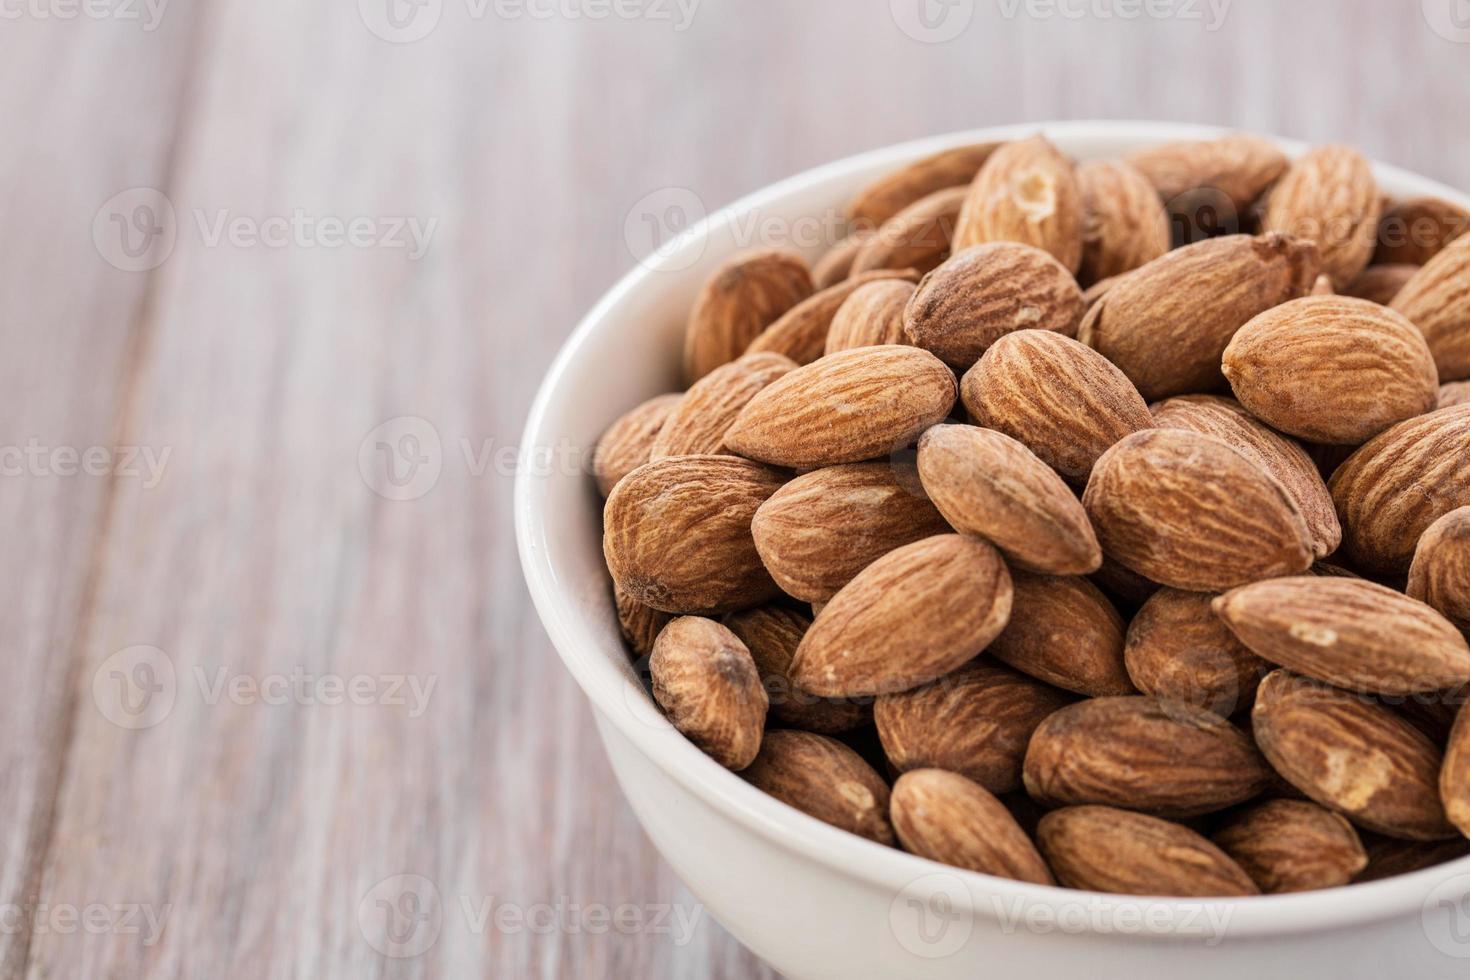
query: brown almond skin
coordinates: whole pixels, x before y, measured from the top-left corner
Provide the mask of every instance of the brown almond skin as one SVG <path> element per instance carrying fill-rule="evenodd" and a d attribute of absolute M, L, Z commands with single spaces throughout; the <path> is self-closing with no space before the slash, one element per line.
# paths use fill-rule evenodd
<path fill-rule="evenodd" d="M 1439 395 L 1438 407 L 1442 409 L 1460 405 L 1470 404 L 1470 381 L 1454 382 L 1442 386 Z"/>
<path fill-rule="evenodd" d="M 1392 837 L 1428 841 L 1454 837 L 1454 827 L 1447 821 L 1437 786 L 1443 754 L 1426 736 L 1388 709 L 1341 690 L 1278 669 L 1262 681 L 1252 713 L 1253 731 L 1257 744 L 1277 772 L 1314 801 L 1349 818 L 1354 824 Z"/>
<path fill-rule="evenodd" d="M 1124 624 L 1121 616 L 1097 587 L 1084 578 L 1039 576 L 1016 571 L 1012 576 L 1012 609 L 1009 624 L 987 650 L 987 654 L 1021 672 L 1059 688 L 1088 696 L 1124 695 L 1136 693 L 1124 666 Z"/>
<path fill-rule="evenodd" d="M 888 815 L 890 796 L 888 784 L 854 751 L 833 738 L 819 734 L 788 730 L 767 731 L 755 761 L 740 775 L 758 789 L 818 820 L 892 847 L 896 841 Z"/>
<path fill-rule="evenodd" d="M 1024 782 L 1030 796 L 1047 806 L 1100 804 L 1150 812 L 1164 817 L 1181 818 L 1219 811 L 1260 794 L 1271 781 L 1270 771 L 1248 736 L 1223 718 L 1201 708 L 1144 696 L 1095 698 L 1064 708 L 1048 717 L 1034 733 L 1024 761 Z"/>
<path fill-rule="evenodd" d="M 768 705 L 767 696 L 749 651 L 732 632 L 712 620 L 687 616 L 672 620 L 657 636 L 649 663 L 655 700 L 665 709 L 672 724 L 721 765 L 738 772 L 754 760 L 759 749 Z"/>
<path fill-rule="evenodd" d="M 876 180 L 859 191 L 848 204 L 846 210 L 850 221 L 859 226 L 878 227 L 903 210 L 919 200 L 943 189 L 968 186 L 984 163 L 1000 144 L 996 143 L 983 143 L 952 148 L 915 161 Z"/>
<path fill-rule="evenodd" d="M 999 553 L 986 542 L 963 535 L 938 535 L 901 547 L 872 563 L 829 601 L 802 640 L 792 667 L 792 679 L 803 691 L 827 697 L 878 695 L 908 690 L 946 675 L 985 649 L 1005 625 L 1010 616 L 1012 593 L 1011 580 Z"/>
<path fill-rule="evenodd" d="M 1373 257 L 1374 266 L 1401 264 L 1416 266 L 1424 265 L 1442 251 L 1446 245 L 1470 231 L 1470 211 L 1444 199 L 1432 197 L 1419 197 L 1398 202 L 1387 208 L 1380 219 L 1376 250 Z"/>
<path fill-rule="evenodd" d="M 800 255 L 781 249 L 759 249 L 740 253 L 723 263 L 704 284 L 691 310 L 686 329 L 684 352 L 685 381 L 692 384 L 716 368 L 739 357 L 756 337 L 788 310 L 809 296 L 813 290 L 810 269 Z"/>
<path fill-rule="evenodd" d="M 1239 212 L 1243 212 L 1286 171 L 1289 164 L 1284 154 L 1268 139 L 1237 132 L 1217 139 L 1177 141 L 1131 153 L 1126 159 L 1150 181 L 1162 199 L 1169 201 L 1193 191 L 1208 189 L 1219 192 Z"/>
<path fill-rule="evenodd" d="M 986 242 L 1011 241 L 1032 245 L 1052 254 L 1069 272 L 1076 273 L 1081 263 L 1083 218 L 1081 193 L 1072 163 L 1043 136 L 1009 142 L 992 153 L 971 184 L 961 212 L 954 242 L 955 251 Z"/>
<path fill-rule="evenodd" d="M 1470 706 L 1461 708 L 1450 737 L 1439 781 L 1440 794 L 1444 802 L 1448 819 L 1465 837 L 1470 837 Z"/>
<path fill-rule="evenodd" d="M 1281 482 L 1298 505 L 1312 537 L 1314 554 L 1321 558 L 1331 554 L 1340 546 L 1342 532 L 1331 496 L 1313 460 L 1300 445 L 1274 431 L 1254 417 L 1233 399 L 1208 394 L 1174 397 L 1152 407 L 1152 414 L 1156 427 L 1185 429 L 1221 439 L 1264 468 Z"/>
<path fill-rule="evenodd" d="M 1115 894 L 1182 897 L 1234 897 L 1260 894 L 1257 887 L 1243 869 L 1211 842 L 1188 828 L 1162 819 L 1105 806 L 1076 806 L 1058 810 L 1043 817 L 1038 827 L 1038 846 L 1059 882 L 1066 887 Z"/>
<path fill-rule="evenodd" d="M 1407 283 L 1419 270 L 1419 265 L 1391 264 L 1389 265 L 1371 265 L 1342 290 L 1342 294 L 1367 300 L 1387 307 Z"/>
<path fill-rule="evenodd" d="M 1362 579 L 1306 575 L 1259 582 L 1236 589 L 1214 600 L 1213 608 L 1229 629 L 1258 655 L 1275 664 L 1340 687 L 1370 693 L 1399 695 L 1444 690 L 1470 681 L 1470 646 L 1454 625 L 1429 606 L 1403 594 Z"/>
<path fill-rule="evenodd" d="M 1387 307 L 1351 297 L 1313 296 L 1291 301 L 1259 315 L 1241 328 L 1224 352 L 1222 368 L 1239 402 L 1258 418 L 1280 431 L 1319 443 L 1359 446 L 1391 425 L 1433 410 L 1438 398 L 1438 376 L 1430 348 L 1412 322 Z"/>
<path fill-rule="evenodd" d="M 957 382 L 952 372 L 930 353 L 911 347 L 894 345 L 842 351 L 791 372 L 756 395 L 744 408 L 726 435 L 726 445 L 741 455 L 764 462 L 795 468 L 812 468 L 873 459 L 910 445 L 923 430 L 947 417 L 957 398 Z"/>
<path fill-rule="evenodd" d="M 1353 881 L 1359 883 L 1381 880 L 1433 867 L 1470 855 L 1470 839 L 1461 838 L 1432 842 L 1399 840 L 1366 833 L 1362 835 L 1368 856 L 1368 864 Z"/>
<path fill-rule="evenodd" d="M 1292 164 L 1271 193 L 1263 220 L 1265 229 L 1316 241 L 1322 255 L 1322 271 L 1331 276 L 1335 287 L 1344 287 L 1366 268 L 1373 253 L 1383 204 L 1369 162 L 1357 151 L 1341 144 L 1315 147 Z"/>
<path fill-rule="evenodd" d="M 834 285 L 848 278 L 855 257 L 865 242 L 875 233 L 876 225 L 872 227 L 862 227 L 841 239 L 812 266 L 812 275 L 815 289 L 822 290 Z"/>
<path fill-rule="evenodd" d="M 1291 893 L 1348 885 L 1366 866 L 1369 860 L 1357 834 L 1345 818 L 1311 802 L 1277 799 L 1255 804 L 1238 814 L 1212 836 L 1212 841 L 1241 866 L 1265 894 Z"/>
<path fill-rule="evenodd" d="M 1014 565 L 1026 570 L 1058 575 L 1079 575 L 1093 572 L 1101 565 L 1101 551 L 1082 506 L 1060 477 L 1021 443 L 998 431 L 963 425 L 945 424 L 932 427 L 919 440 L 918 471 L 926 491 L 944 518 L 958 531 L 984 537 L 1001 549 Z"/>
<path fill-rule="evenodd" d="M 864 284 L 849 296 L 833 316 L 825 342 L 824 354 L 861 347 L 903 344 L 907 340 L 903 327 L 904 311 L 916 288 L 915 284 L 899 279 L 885 279 Z"/>
<path fill-rule="evenodd" d="M 671 614 L 654 609 L 636 600 L 620 587 L 614 586 L 615 604 L 620 630 L 627 645 L 636 658 L 650 655 L 657 636 L 673 617 Z"/>
<path fill-rule="evenodd" d="M 1164 588 L 1146 600 L 1128 627 L 1124 659 L 1129 677 L 1138 689 L 1148 695 L 1196 705 L 1226 718 L 1250 706 L 1260 679 L 1272 668 L 1237 639 L 1211 610 L 1212 595 Z"/>
<path fill-rule="evenodd" d="M 776 493 L 757 510 L 752 527 L 755 544 L 767 569 L 786 593 L 807 602 L 824 602 L 832 598 L 865 567 L 896 548 L 949 530 L 948 524 L 924 494 L 914 464 L 881 462 L 849 464 L 822 468 L 795 478 Z"/>
<path fill-rule="evenodd" d="M 778 472 L 749 461 L 727 456 L 686 456 L 650 463 L 632 472 L 616 485 L 604 508 L 604 555 L 613 579 L 630 597 L 660 611 L 673 613 L 724 612 L 760 605 L 780 592 L 762 564 L 749 528 L 757 508 L 780 487 L 784 479 Z"/>
<path fill-rule="evenodd" d="M 1076 175 L 1083 202 L 1083 255 L 1078 277 L 1082 282 L 1093 283 L 1128 272 L 1164 254 L 1172 247 L 1169 217 L 1154 186 L 1143 173 L 1125 161 L 1091 161 L 1077 166 Z"/>
<path fill-rule="evenodd" d="M 1409 572 L 1406 591 L 1409 596 L 1427 604 L 1436 610 L 1466 635 L 1470 637 L 1470 505 L 1444 515 L 1429 526 L 1419 540 Z"/>
<path fill-rule="evenodd" d="M 900 772 L 931 767 L 959 773 L 995 794 L 1009 793 L 1020 787 L 1022 760 L 1034 729 L 1050 714 L 1075 700 L 1061 691 L 1002 666 L 985 663 L 984 656 L 944 677 L 910 691 L 878 697 L 872 711 L 887 760 Z"/>
<path fill-rule="evenodd" d="M 903 848 L 911 853 L 955 867 L 1009 879 L 1053 886 L 1056 882 L 1032 842 L 1001 801 L 984 788 L 958 774 L 937 769 L 920 769 L 903 774 L 894 785 L 890 802 L 892 822 Z"/>
<path fill-rule="evenodd" d="M 687 455 L 727 455 L 723 436 L 740 411 L 756 393 L 797 366 L 790 358 L 777 354 L 749 354 L 716 369 L 694 384 L 669 414 L 651 449 L 650 460 Z"/>
<path fill-rule="evenodd" d="M 1000 338 L 1021 329 L 1041 329 L 1075 337 L 1084 309 L 1082 293 L 1071 273 L 1047 252 L 1018 242 L 993 242 L 963 249 L 923 278 L 904 312 L 905 333 L 910 343 L 930 351 L 960 372 L 968 369 Z"/>
<path fill-rule="evenodd" d="M 872 715 L 867 701 L 821 699 L 799 690 L 790 680 L 790 666 L 801 639 L 811 624 L 811 618 L 781 606 L 769 605 L 755 609 L 727 615 L 722 622 L 748 649 L 763 681 L 769 702 L 768 716 L 776 725 L 825 734 L 834 734 L 849 731 L 865 723 Z"/>
<path fill-rule="evenodd" d="M 1436 363 L 1441 382 L 1450 382 L 1470 378 L 1470 236 L 1462 236 L 1429 261 L 1403 288 L 1392 302 L 1392 308 L 1403 314 L 1422 331 Z"/>
<path fill-rule="evenodd" d="M 1298 505 L 1284 486 L 1263 468 L 1220 439 L 1190 431 L 1155 428 L 1124 438 L 1098 460 L 1083 496 L 1084 506 L 1106 554 L 1138 574 L 1158 583 L 1192 591 L 1218 591 L 1261 579 L 1306 571 L 1313 561 L 1312 539 Z"/>
<path fill-rule="evenodd" d="M 628 473 L 650 461 L 652 447 L 674 407 L 680 402 L 683 396 L 677 392 L 657 396 L 637 406 L 619 418 L 600 438 L 594 453 L 593 470 L 599 491 L 605 499 L 619 480 Z"/>
<path fill-rule="evenodd" d="M 856 272 L 840 283 L 821 290 L 790 309 L 753 341 L 748 349 L 748 353 L 770 352 L 784 355 L 798 364 L 809 364 L 823 355 L 828 332 L 836 312 L 857 289 L 866 284 L 892 280 L 911 282 L 917 281 L 918 273 L 910 269 Z"/>
<path fill-rule="evenodd" d="M 1428 526 L 1445 513 L 1470 504 L 1470 404 L 1440 409 L 1394 426 L 1358 449 L 1333 474 L 1328 483 L 1343 526 L 1345 556 L 1361 571 L 1400 575 L 1408 571 L 1417 542 Z"/>
<path fill-rule="evenodd" d="M 941 264 L 951 252 L 953 237 L 966 192 L 962 186 L 938 191 L 917 201 L 885 222 L 863 245 L 854 258 L 851 271 L 853 275 L 877 270 L 912 269 L 924 274 Z"/>
<path fill-rule="evenodd" d="M 1263 311 L 1308 293 L 1320 269 L 1314 244 L 1282 235 L 1229 235 L 1178 248 L 1128 274 L 1089 309 L 1079 329 L 1078 339 L 1117 364 L 1149 402 L 1175 395 L 1213 391 L 1224 384 L 1220 368 L 1223 352 L 1239 328 Z"/>
<path fill-rule="evenodd" d="M 999 338 L 961 380 L 961 398 L 975 423 L 1003 432 L 1022 443 L 1065 478 L 1080 483 L 1085 482 L 1098 458 L 1121 438 L 1154 426 L 1147 405 L 1126 375 L 1091 348 L 1060 334 L 1039 330 L 1023 330 Z"/>

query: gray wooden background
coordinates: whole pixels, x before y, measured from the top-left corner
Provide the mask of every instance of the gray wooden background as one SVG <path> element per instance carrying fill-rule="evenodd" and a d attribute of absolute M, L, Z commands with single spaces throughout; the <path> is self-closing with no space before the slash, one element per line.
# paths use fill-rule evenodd
<path fill-rule="evenodd" d="M 820 162 L 894 141 L 983 124 L 1086 117 L 1192 120 L 1358 144 L 1373 156 L 1470 187 L 1470 5 L 1464 0 L 1153 0 L 1140 17 L 1134 0 L 570 0 L 24 0 L 0 18 L 0 528 L 4 567 L 0 623 L 0 975 L 41 978 L 734 977 L 769 975 L 698 908 L 649 846 L 615 787 L 581 698 L 548 645 L 521 582 L 509 518 L 516 443 L 534 384 L 582 311 L 635 261 L 625 232 L 648 194 L 680 187 L 711 207 Z"/>

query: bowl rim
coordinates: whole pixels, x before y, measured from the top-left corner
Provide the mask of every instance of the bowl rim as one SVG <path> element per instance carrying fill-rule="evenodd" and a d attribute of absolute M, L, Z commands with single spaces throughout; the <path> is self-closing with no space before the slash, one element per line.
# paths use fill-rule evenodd
<path fill-rule="evenodd" d="M 1001 914 L 996 899 L 1062 914 L 1082 903 L 1108 911 L 1165 906 L 1183 915 L 1197 910 L 1226 912 L 1230 940 L 1336 930 L 1421 912 L 1428 893 L 1447 876 L 1464 876 L 1470 894 L 1470 857 L 1384 880 L 1303 893 L 1233 899 L 1124 896 L 1024 883 L 956 868 L 887 847 L 823 823 L 762 792 L 708 758 L 655 711 L 635 712 L 632 703 L 647 701 L 629 672 L 590 648 L 599 644 L 597 631 L 569 599 L 550 556 L 543 483 L 559 477 L 522 466 L 516 474 L 513 506 L 517 541 L 525 579 L 544 626 L 563 661 L 596 710 L 670 779 L 725 816 L 783 849 L 896 896 L 919 881 L 941 873 L 963 883 L 969 898 L 989 895 L 991 903 L 972 901 L 972 913 L 994 919 Z M 1013 139 L 1041 132 L 1063 147 L 1091 141 L 1115 141 L 1141 147 L 1173 140 L 1211 138 L 1240 130 L 1217 126 L 1151 121 L 1101 120 L 1041 122 L 966 130 L 883 147 L 821 165 L 765 187 L 709 214 L 661 254 L 634 267 L 594 304 L 559 351 L 537 391 L 524 430 L 521 449 L 554 444 L 561 435 L 552 426 L 553 409 L 584 348 L 610 314 L 634 292 L 659 289 L 657 274 L 666 267 L 678 268 L 686 249 L 703 248 L 709 233 L 754 210 L 876 167 L 892 167 L 964 143 Z M 1412 172 L 1374 161 L 1374 173 L 1383 183 L 1409 189 L 1403 194 L 1437 195 L 1470 208 L 1470 196 Z M 1129 939 L 1178 940 L 1180 931 L 1168 927 L 1129 933 Z M 1258 133 L 1295 158 L 1307 149 L 1307 143 Z"/>

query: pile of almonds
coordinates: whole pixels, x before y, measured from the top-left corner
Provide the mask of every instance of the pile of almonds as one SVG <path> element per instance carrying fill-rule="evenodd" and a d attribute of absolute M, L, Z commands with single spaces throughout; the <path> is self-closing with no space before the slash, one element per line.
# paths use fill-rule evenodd
<path fill-rule="evenodd" d="M 707 280 L 689 316 L 684 354 L 688 391 L 658 397 L 625 413 L 600 440 L 593 469 L 606 502 L 604 548 L 623 632 L 673 725 L 720 764 L 787 804 L 852 833 L 961 868 L 1033 882 L 1133 895 L 1231 896 L 1325 888 L 1417 870 L 1470 853 L 1470 606 L 1470 213 L 1442 199 L 1386 200 L 1361 154 L 1343 146 L 1322 146 L 1291 162 L 1264 138 L 1238 135 L 1155 147 L 1120 160 L 1073 163 L 1043 137 L 948 150 L 880 179 L 847 205 L 853 231 L 814 266 L 779 248 L 737 254 Z"/>

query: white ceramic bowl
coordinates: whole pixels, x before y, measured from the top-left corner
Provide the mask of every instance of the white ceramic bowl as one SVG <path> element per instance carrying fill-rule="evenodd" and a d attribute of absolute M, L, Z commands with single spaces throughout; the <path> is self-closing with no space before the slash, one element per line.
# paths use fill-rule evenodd
<path fill-rule="evenodd" d="M 1121 978 L 1361 977 L 1464 978 L 1470 975 L 1470 859 L 1390 880 L 1329 891 L 1238 900 L 1133 899 L 1030 885 L 952 869 L 839 831 L 763 794 L 706 757 L 668 724 L 637 682 L 620 639 L 601 549 L 601 504 L 591 480 L 574 465 L 526 467 L 517 478 L 515 516 L 525 575 L 542 621 L 570 671 L 590 699 L 599 731 L 621 786 L 651 839 L 709 912 L 752 950 L 793 980 L 872 977 Z M 584 319 L 552 365 L 531 411 L 523 443 L 564 461 L 570 450 L 585 450 L 617 415 L 650 396 L 676 388 L 684 319 L 702 281 L 721 260 L 750 243 L 753 214 L 765 220 L 764 245 L 774 229 L 811 230 L 810 217 L 831 214 L 861 184 L 904 163 L 950 145 L 1044 133 L 1077 159 L 1108 157 L 1167 140 L 1219 135 L 1205 127 L 1133 122 L 1035 124 L 963 133 L 883 149 L 814 169 L 724 208 L 621 280 Z M 1392 196 L 1439 195 L 1470 206 L 1466 196 L 1390 166 L 1375 167 L 1382 187 Z M 1304 147 L 1281 141 L 1293 156 Z"/>

